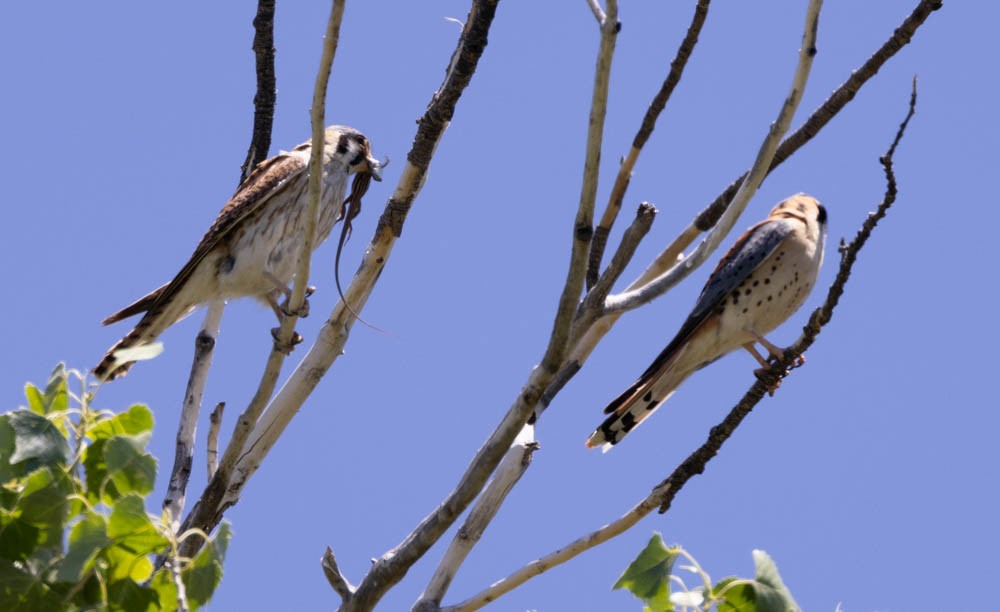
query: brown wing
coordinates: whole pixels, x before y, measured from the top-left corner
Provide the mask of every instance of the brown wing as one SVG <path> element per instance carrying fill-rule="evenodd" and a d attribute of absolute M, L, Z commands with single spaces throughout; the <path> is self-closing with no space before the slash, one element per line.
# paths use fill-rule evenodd
<path fill-rule="evenodd" d="M 168 283 L 105 319 L 102 324 L 106 325 L 152 309 L 158 304 L 176 293 L 183 285 L 206 255 L 225 238 L 247 217 L 266 204 L 270 198 L 284 190 L 292 180 L 306 170 L 307 162 L 299 156 L 281 154 L 263 161 L 240 186 L 220 212 L 215 221 L 200 241 L 191 257 L 177 275 Z M 297 146 L 294 151 L 309 149 L 309 143 Z"/>

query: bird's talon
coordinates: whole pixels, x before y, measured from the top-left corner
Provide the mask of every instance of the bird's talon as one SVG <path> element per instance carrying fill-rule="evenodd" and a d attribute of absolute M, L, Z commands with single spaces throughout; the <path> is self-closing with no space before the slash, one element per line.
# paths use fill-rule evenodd
<path fill-rule="evenodd" d="M 288 306 L 287 301 L 283 304 L 280 307 L 281 312 L 284 316 L 289 317 L 295 316 L 299 318 L 304 318 L 308 317 L 310 310 L 309 300 L 307 299 L 310 294 L 307 289 L 301 308 L 292 311 Z"/>
<path fill-rule="evenodd" d="M 307 298 L 314 294 L 316 290 L 316 286 L 311 285 L 306 287 L 305 292 L 305 297 Z"/>
<path fill-rule="evenodd" d="M 294 331 L 290 340 L 286 343 L 281 342 L 280 337 L 281 327 L 276 327 L 271 329 L 271 334 L 274 341 L 274 349 L 286 355 L 290 354 L 296 345 L 300 344 L 303 340 L 303 338 L 299 333 Z"/>

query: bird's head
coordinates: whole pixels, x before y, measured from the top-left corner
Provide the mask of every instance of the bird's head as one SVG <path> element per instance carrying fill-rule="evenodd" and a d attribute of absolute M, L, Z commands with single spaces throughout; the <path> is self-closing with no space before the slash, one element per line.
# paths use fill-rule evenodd
<path fill-rule="evenodd" d="M 374 158 L 372 154 L 370 141 L 359 131 L 348 126 L 334 125 L 327 128 L 325 134 L 326 146 L 332 161 L 341 162 L 350 174 L 359 173 L 367 174 L 376 181 L 381 181 L 381 170 L 388 164 L 388 160 L 381 162 Z"/>
<path fill-rule="evenodd" d="M 827 210 L 817 199 L 803 193 L 799 193 L 784 200 L 775 206 L 770 213 L 769 218 L 776 219 L 790 219 L 797 220 L 805 224 L 808 234 L 819 243 L 825 242 L 827 227 Z"/>

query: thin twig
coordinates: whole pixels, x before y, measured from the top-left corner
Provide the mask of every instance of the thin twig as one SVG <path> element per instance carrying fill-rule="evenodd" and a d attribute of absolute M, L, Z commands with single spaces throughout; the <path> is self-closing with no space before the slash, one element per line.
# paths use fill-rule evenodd
<path fill-rule="evenodd" d="M 223 415 L 225 407 L 225 402 L 219 402 L 210 415 L 210 422 L 207 437 L 206 465 L 207 471 L 207 478 L 210 482 L 218 468 L 218 437 L 220 432 Z"/>
<path fill-rule="evenodd" d="M 218 524 L 225 509 L 235 503 L 230 486 L 230 477 L 252 430 L 274 390 L 285 356 L 279 345 L 287 344 L 293 335 L 299 312 L 304 301 L 316 231 L 316 221 L 318 217 L 324 145 L 326 88 L 338 40 L 345 0 L 334 0 L 327 26 L 311 109 L 312 143 L 309 166 L 309 183 L 310 197 L 306 215 L 303 242 L 300 249 L 292 291 L 288 301 L 289 311 L 294 314 L 283 317 L 274 347 L 269 356 L 258 388 L 248 407 L 240 416 L 213 479 L 209 483 L 195 507 L 184 521 L 183 530 L 194 528 L 209 532 Z M 183 543 L 182 555 L 191 557 L 202 543 L 201 538 L 190 538 Z"/>
<path fill-rule="evenodd" d="M 587 280 L 588 289 L 592 288 L 598 279 L 601 261 L 611 229 L 618 215 L 631 178 L 632 171 L 644 146 L 653 132 L 657 120 L 680 80 L 687 63 L 698 41 L 699 35 L 707 17 L 710 0 L 698 0 L 687 32 L 670 64 L 670 69 L 662 84 L 660 89 L 649 105 L 633 141 L 630 151 L 622 161 L 601 220 L 595 230 L 589 257 Z"/>
<path fill-rule="evenodd" d="M 528 564 L 474 596 L 454 606 L 440 608 L 442 612 L 468 612 L 482 607 L 531 579 L 624 532 L 659 506 L 661 513 L 666 511 L 677 494 L 690 478 L 703 472 L 705 467 L 740 423 L 789 367 L 815 339 L 824 325 L 829 322 L 849 277 L 858 252 L 864 245 L 878 221 L 883 218 L 896 197 L 896 184 L 892 169 L 892 156 L 915 110 L 916 89 L 915 81 L 908 112 L 887 154 L 880 159 L 886 173 L 887 185 L 885 195 L 876 212 L 869 215 L 852 242 L 841 249 L 842 256 L 838 274 L 829 289 L 824 304 L 813 312 L 800 337 L 769 370 L 758 379 L 722 422 L 712 428 L 707 440 L 673 471 L 669 477 L 652 489 L 649 495 L 616 520 Z"/>
<path fill-rule="evenodd" d="M 599 26 L 603 25 L 605 23 L 606 17 L 605 13 L 600 4 L 599 0 L 586 0 L 595 17 Z"/>
<path fill-rule="evenodd" d="M 632 223 L 626 230 L 607 268 L 589 291 L 578 309 L 578 319 L 574 326 L 583 329 L 587 329 L 601 313 L 601 307 L 613 286 L 633 257 L 639 244 L 649 231 L 657 211 L 655 207 L 644 201 L 639 207 Z M 571 336 L 576 337 L 580 332 L 576 332 Z"/>
<path fill-rule="evenodd" d="M 213 301 L 208 306 L 203 324 L 195 339 L 195 351 L 180 416 L 176 438 L 175 456 L 167 491 L 163 503 L 163 509 L 169 514 L 171 523 L 176 528 L 180 522 L 186 498 L 186 489 L 191 474 L 197 425 L 204 389 L 214 353 L 214 349 L 221 325 L 221 319 L 225 305 L 225 301 Z"/>
<path fill-rule="evenodd" d="M 344 602 L 349 601 L 353 595 L 355 588 L 342 574 L 337 563 L 333 552 L 331 548 L 327 547 L 321 561 L 321 566 L 326 577 L 330 585 L 341 597 Z"/>
<path fill-rule="evenodd" d="M 574 317 L 585 281 L 588 254 L 593 233 L 593 221 L 606 110 L 611 66 L 619 26 L 617 20 L 617 0 L 608 0 L 606 18 L 601 29 L 601 38 L 596 67 L 588 127 L 583 180 L 580 199 L 574 225 L 571 259 L 566 281 L 558 303 L 557 312 L 548 346 L 541 362 L 541 367 L 554 373 L 564 360 Z"/>
<path fill-rule="evenodd" d="M 816 51 L 819 12 L 822 4 L 821 0 L 811 0 L 806 11 L 805 25 L 797 65 L 790 90 L 775 121 L 772 125 L 747 176 L 719 221 L 702 242 L 686 257 L 661 276 L 640 288 L 609 297 L 605 302 L 605 310 L 609 313 L 634 309 L 658 297 L 676 285 L 707 259 L 731 230 L 768 172 L 776 150 L 791 122 L 803 94 Z"/>
<path fill-rule="evenodd" d="M 187 595 L 179 560 L 175 557 L 168 562 L 169 566 L 169 570 L 176 590 L 176 608 L 177 612 L 189 612 L 190 608 L 188 601 Z"/>
<path fill-rule="evenodd" d="M 272 127 L 276 103 L 276 88 L 274 29 L 275 0 L 258 0 L 258 8 L 253 23 L 255 30 L 253 49 L 255 54 L 257 89 L 254 98 L 254 119 L 252 137 L 245 161 L 241 167 L 240 184 L 246 179 L 257 165 L 265 159 L 270 148 Z"/>

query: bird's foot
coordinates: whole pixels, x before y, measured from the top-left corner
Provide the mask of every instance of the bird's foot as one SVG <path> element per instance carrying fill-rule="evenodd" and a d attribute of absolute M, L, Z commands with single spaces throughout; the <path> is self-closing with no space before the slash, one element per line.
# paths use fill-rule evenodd
<path fill-rule="evenodd" d="M 278 351 L 287 356 L 293 351 L 295 347 L 303 341 L 303 337 L 297 332 L 293 331 L 291 339 L 287 342 L 281 342 L 280 337 L 281 327 L 276 327 L 271 329 L 271 334 L 274 341 L 274 350 Z"/>
<path fill-rule="evenodd" d="M 775 393 L 779 388 L 784 377 L 788 372 L 786 371 L 785 373 L 779 376 L 773 384 L 770 384 L 767 390 L 769 396 L 773 397 Z M 766 368 L 762 367 L 754 370 L 754 375 L 763 382 L 766 382 L 766 376 L 770 371 L 770 367 Z"/>
<path fill-rule="evenodd" d="M 288 303 L 291 296 L 287 294 L 285 301 L 281 304 L 280 309 L 281 314 L 285 316 L 296 316 L 300 318 L 305 318 L 309 315 L 310 309 L 310 304 L 308 298 L 315 292 L 316 288 L 315 286 L 308 286 L 306 289 L 301 307 L 296 310 L 290 309 Z"/>
<path fill-rule="evenodd" d="M 791 373 L 791 371 L 804 365 L 806 360 L 804 355 L 799 355 L 791 362 L 779 376 L 776 382 L 768 388 L 768 393 L 772 398 L 774 394 L 780 387 L 781 381 Z M 771 355 L 769 359 L 766 367 L 762 367 L 754 370 L 754 373 L 757 378 L 763 381 L 773 365 L 779 361 L 778 357 Z"/>

